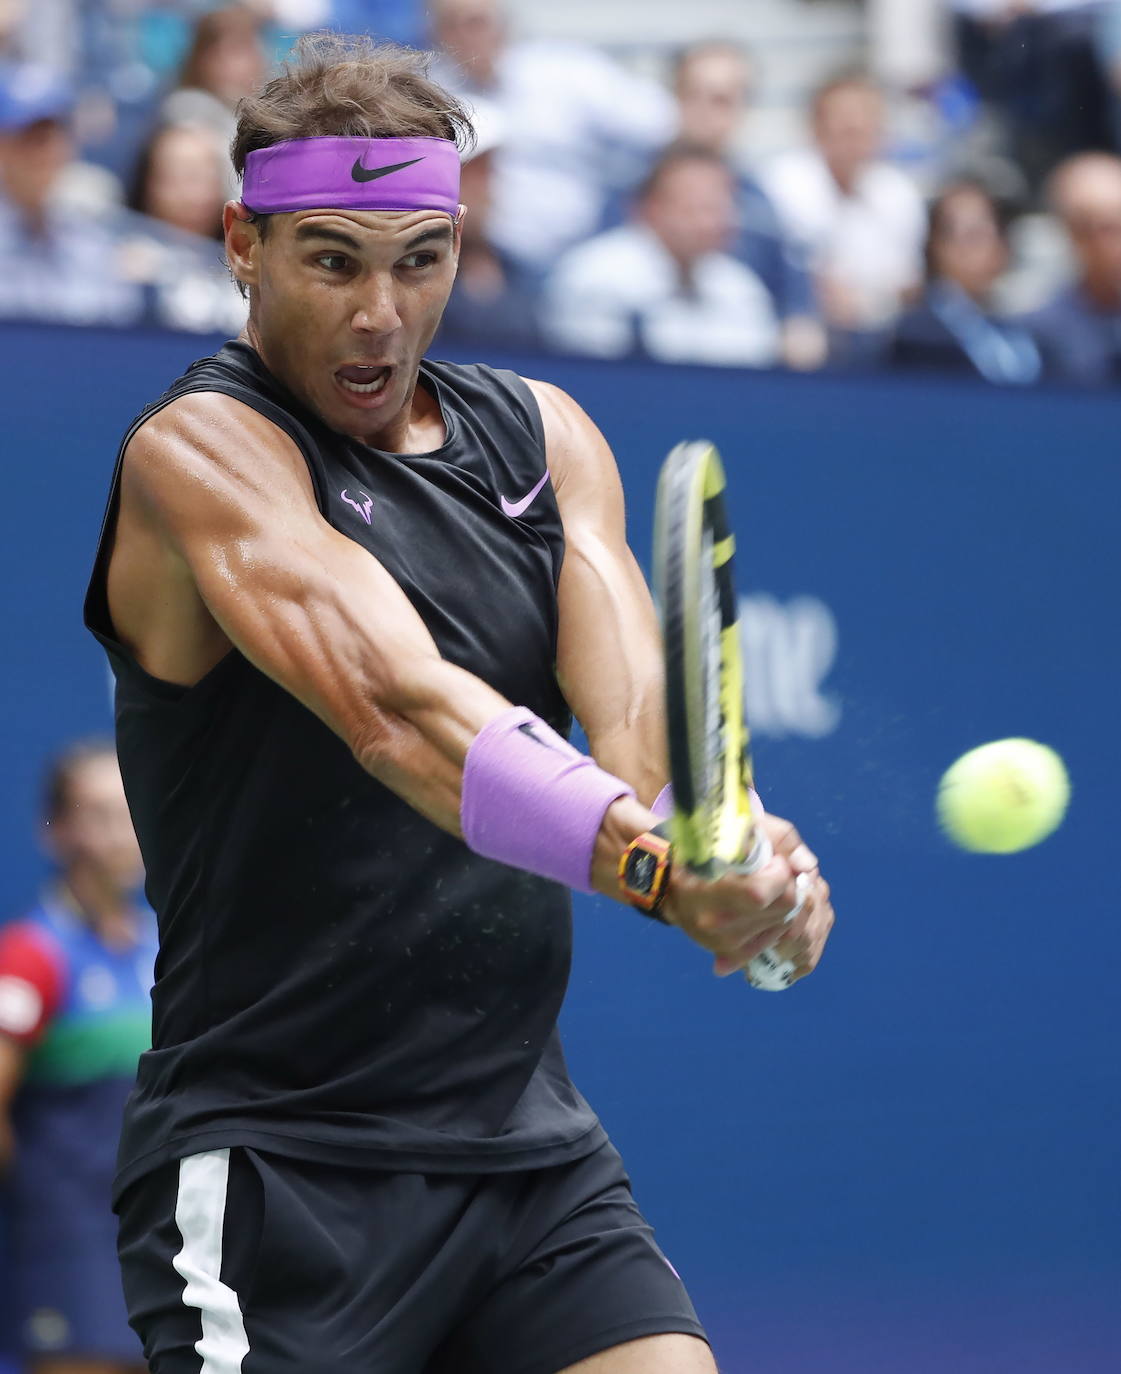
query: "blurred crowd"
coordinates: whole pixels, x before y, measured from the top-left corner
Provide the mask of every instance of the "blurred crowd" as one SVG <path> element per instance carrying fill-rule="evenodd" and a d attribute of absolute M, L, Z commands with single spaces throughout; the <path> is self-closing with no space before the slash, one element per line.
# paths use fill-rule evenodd
<path fill-rule="evenodd" d="M 137 1058 L 151 1043 L 150 997 L 156 949 L 155 918 L 140 894 L 142 866 L 112 740 L 82 739 L 66 745 L 46 767 L 39 839 L 50 869 L 40 892 L 12 920 L 0 913 L 0 1371 L 8 1374 L 7 1349 L 22 1353 L 24 1374 L 137 1374 L 144 1367 L 137 1338 L 128 1328 L 115 1254 L 115 1221 L 108 1204 L 123 1105 L 135 1081 Z"/>
<path fill-rule="evenodd" d="M 262 0 L 218 7 L 196 0 L 0 0 L 0 319 L 163 327 L 226 335 L 240 329 L 246 306 L 229 282 L 221 249 L 221 205 L 238 194 L 227 154 L 238 99 L 263 79 L 300 32 L 329 26 L 432 48 L 435 77 L 474 107 L 479 137 L 463 168 L 464 231 L 460 273 L 441 337 L 483 355 L 527 348 L 603 358 L 760 367 L 937 369 L 1016 386 L 1047 380 L 1105 386 L 1121 380 L 1121 10 L 1119 0 L 897 0 L 893 22 L 920 10 L 940 49 L 910 77 L 885 78 L 883 64 L 827 72 L 806 98 L 801 137 L 758 158 L 744 154 L 765 52 L 716 35 L 675 51 L 636 46 L 626 62 L 595 45 L 535 37 L 488 0 Z"/>

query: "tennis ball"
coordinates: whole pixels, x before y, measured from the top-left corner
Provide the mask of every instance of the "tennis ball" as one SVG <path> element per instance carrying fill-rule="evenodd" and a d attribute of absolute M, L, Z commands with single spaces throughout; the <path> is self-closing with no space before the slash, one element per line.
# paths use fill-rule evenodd
<path fill-rule="evenodd" d="M 984 853 L 1005 854 L 1020 851 L 1039 843 L 1056 829 L 1064 817 L 1070 797 L 1070 781 L 1061 757 L 1048 746 L 1025 738 L 1009 738 L 986 743 L 965 753 L 942 775 L 937 794 L 937 815 L 947 835 L 964 849 Z"/>

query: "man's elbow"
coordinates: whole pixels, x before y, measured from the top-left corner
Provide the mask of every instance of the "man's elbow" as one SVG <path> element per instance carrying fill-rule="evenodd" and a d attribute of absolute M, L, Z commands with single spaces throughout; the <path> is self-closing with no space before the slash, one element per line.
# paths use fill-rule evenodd
<path fill-rule="evenodd" d="M 437 657 L 430 666 L 414 663 L 388 671 L 384 664 L 375 684 L 371 684 L 366 706 L 348 734 L 347 741 L 356 760 L 366 771 L 383 780 L 407 769 L 409 759 L 415 752 L 418 734 L 423 732 L 424 718 L 441 703 L 439 679 L 442 662 Z"/>

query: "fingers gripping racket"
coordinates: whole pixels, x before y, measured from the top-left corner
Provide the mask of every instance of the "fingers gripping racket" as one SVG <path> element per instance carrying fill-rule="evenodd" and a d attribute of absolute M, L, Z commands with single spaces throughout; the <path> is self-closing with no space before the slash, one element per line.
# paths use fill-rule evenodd
<path fill-rule="evenodd" d="M 734 539 L 727 522 L 724 500 L 725 476 L 718 452 L 710 442 L 696 441 L 676 445 L 661 470 L 656 499 L 654 566 L 655 593 L 661 610 L 665 650 L 668 740 L 674 807 L 670 828 L 676 860 L 700 876 L 713 880 L 730 869 L 751 873 L 770 859 L 773 850 L 759 822 L 758 798 L 754 796 L 749 732 L 744 707 L 744 681 L 733 563 Z M 790 987 L 796 968 L 769 949 L 751 960 L 744 975 L 757 988 L 776 991 Z M 799 898 L 809 883 L 799 883 Z"/>

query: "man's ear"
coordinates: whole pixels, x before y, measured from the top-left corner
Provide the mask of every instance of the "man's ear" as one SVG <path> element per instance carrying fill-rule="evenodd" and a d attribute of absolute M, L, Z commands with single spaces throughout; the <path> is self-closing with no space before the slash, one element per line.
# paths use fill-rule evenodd
<path fill-rule="evenodd" d="M 453 254 L 456 260 L 457 266 L 462 244 L 462 235 L 463 223 L 468 211 L 467 205 L 459 204 L 457 213 L 453 220 Z"/>
<path fill-rule="evenodd" d="M 253 220 L 252 213 L 239 201 L 229 201 L 224 208 L 223 215 L 226 255 L 231 271 L 238 282 L 247 287 L 258 285 L 260 262 L 261 239 L 258 226 Z"/>

